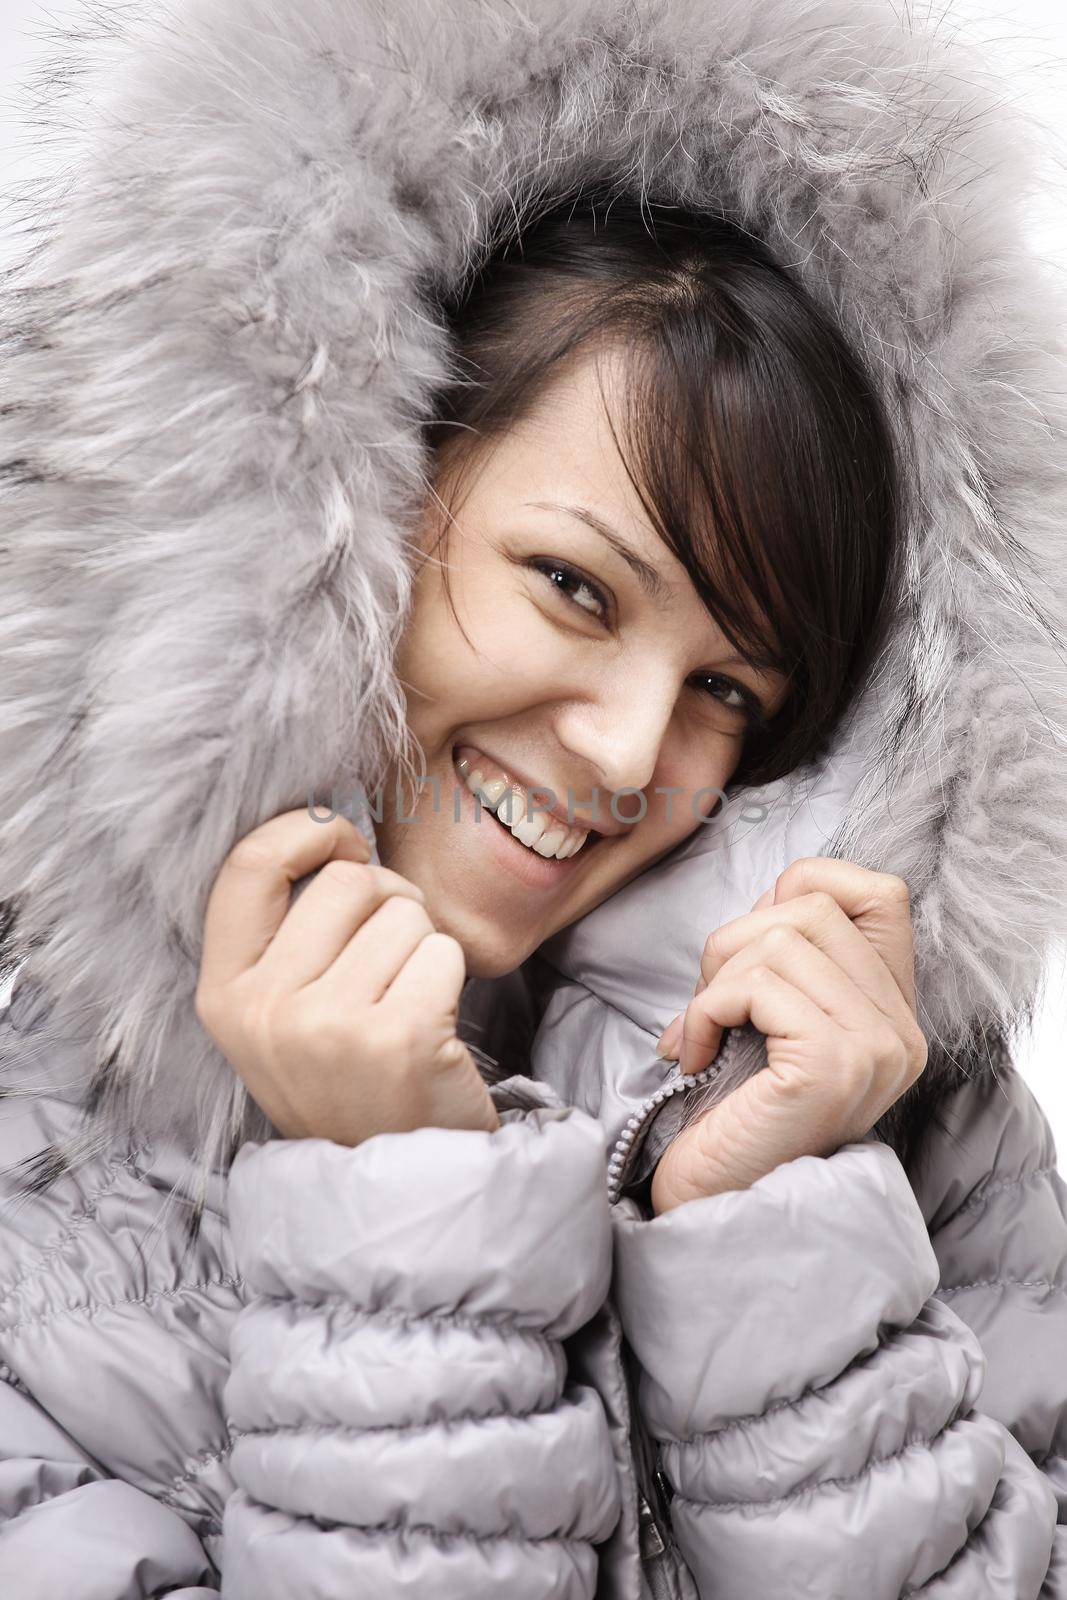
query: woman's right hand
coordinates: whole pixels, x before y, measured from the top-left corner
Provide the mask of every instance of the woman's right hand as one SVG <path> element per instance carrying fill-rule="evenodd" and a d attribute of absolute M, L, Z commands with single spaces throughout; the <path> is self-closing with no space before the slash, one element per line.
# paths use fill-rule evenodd
<path fill-rule="evenodd" d="M 195 1007 L 198 1019 L 234 1067 L 275 1128 L 286 1138 L 321 1137 L 352 1146 L 376 1134 L 430 1126 L 492 1130 L 499 1125 L 495 1108 L 469 1052 L 456 1033 L 458 1005 L 466 974 L 462 946 L 451 936 L 435 931 L 418 887 L 389 869 L 369 864 L 370 849 L 361 833 L 343 816 L 319 823 L 304 807 L 267 820 L 239 841 L 226 858 L 209 897 Z M 292 883 L 318 868 L 314 877 L 290 905 Z"/>

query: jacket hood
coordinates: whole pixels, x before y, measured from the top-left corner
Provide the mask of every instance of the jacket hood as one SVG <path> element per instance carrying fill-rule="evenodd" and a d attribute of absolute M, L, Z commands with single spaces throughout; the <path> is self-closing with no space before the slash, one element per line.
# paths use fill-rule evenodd
<path fill-rule="evenodd" d="M 402 734 L 403 700 L 389 661 L 409 589 L 405 538 L 426 487 L 422 426 L 452 358 L 433 298 L 476 266 L 491 230 L 598 179 L 647 198 L 726 211 L 769 242 L 864 353 L 909 447 L 916 494 L 909 544 L 907 615 L 847 736 L 866 756 L 834 846 L 863 864 L 903 874 L 913 892 L 924 1027 L 950 1058 L 1028 1006 L 1050 937 L 1063 926 L 1067 872 L 1067 756 L 1063 750 L 1066 490 L 1061 291 L 1024 240 L 1025 208 L 1039 169 L 1039 142 L 983 59 L 935 24 L 921 29 L 881 0 L 400 0 L 186 1 L 180 9 L 111 6 L 56 36 L 51 58 L 28 88 L 29 117 L 53 151 L 51 176 L 9 196 L 10 267 L 1 294 L 4 400 L 0 410 L 4 695 L 0 732 L 0 899 L 16 907 L 33 974 L 54 995 L 56 1022 L 83 1037 L 93 1058 L 88 1139 L 120 1115 L 186 1126 L 213 1157 L 264 1128 L 193 1013 L 201 923 L 213 879 L 234 841 L 269 816 L 369 781 Z"/>

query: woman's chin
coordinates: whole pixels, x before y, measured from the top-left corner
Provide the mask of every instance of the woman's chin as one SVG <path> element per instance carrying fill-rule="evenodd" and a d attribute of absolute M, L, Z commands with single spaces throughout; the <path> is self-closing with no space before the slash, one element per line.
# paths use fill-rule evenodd
<path fill-rule="evenodd" d="M 457 938 L 463 947 L 468 977 L 489 979 L 503 976 L 519 967 L 535 947 L 534 943 L 520 945 L 475 932 L 461 937 L 457 931 L 453 936 Z"/>
<path fill-rule="evenodd" d="M 494 919 L 463 915 L 434 919 L 436 926 L 456 938 L 463 949 L 468 977 L 497 978 L 513 971 L 521 965 L 542 940 L 532 933 L 525 939 L 516 936 L 514 930 L 506 932 Z"/>

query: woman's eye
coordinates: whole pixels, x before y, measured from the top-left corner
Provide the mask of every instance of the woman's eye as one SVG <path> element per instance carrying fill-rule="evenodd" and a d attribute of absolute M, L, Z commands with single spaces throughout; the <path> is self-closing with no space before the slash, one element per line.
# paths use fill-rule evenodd
<path fill-rule="evenodd" d="M 700 674 L 697 680 L 699 687 L 710 696 L 729 708 L 743 712 L 755 723 L 762 720 L 762 709 L 754 695 L 748 690 L 729 677 L 716 674 Z"/>
<path fill-rule="evenodd" d="M 533 558 L 529 565 L 543 575 L 552 586 L 563 594 L 569 602 L 599 620 L 606 620 L 609 602 L 603 593 L 584 573 L 564 562 L 553 558 Z"/>

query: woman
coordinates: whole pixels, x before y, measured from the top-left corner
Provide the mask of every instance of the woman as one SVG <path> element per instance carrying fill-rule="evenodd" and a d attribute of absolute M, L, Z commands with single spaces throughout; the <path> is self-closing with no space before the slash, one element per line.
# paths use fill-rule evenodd
<path fill-rule="evenodd" d="M 1002 285 L 1017 170 L 993 165 L 1005 125 L 958 55 L 893 32 L 881 7 L 814 6 L 798 36 L 777 7 L 714 16 L 567 6 L 537 22 L 497 7 L 301 8 L 300 17 L 218 2 L 97 34 L 83 74 L 98 110 L 62 226 L 21 269 L 12 351 L 0 881 L 30 955 L 4 1024 L 6 1278 L 2 1577 L 18 1593 L 535 1595 L 981 1593 L 1037 1596 L 1063 1582 L 1054 1487 L 1062 1386 L 1022 1418 L 988 1408 L 978 1338 L 938 1300 L 931 1239 L 899 1156 L 867 1134 L 912 1080 L 950 1093 L 1032 988 L 1063 886 L 1050 816 L 1066 774 L 1044 727 L 1064 699 L 1054 639 L 1063 597 L 1045 581 L 1063 482 L 1033 419 L 1049 370 L 1022 262 Z M 797 383 L 796 433 L 700 431 L 734 457 L 708 483 L 667 475 L 687 513 L 727 485 L 752 485 L 751 501 L 659 529 L 654 456 L 631 481 L 607 446 L 638 385 L 633 346 L 585 345 L 569 366 L 547 347 L 542 411 L 517 411 L 453 484 L 448 437 L 432 438 L 444 469 L 427 513 L 421 430 L 453 387 L 438 310 L 493 304 L 456 295 L 502 214 L 540 185 L 564 192 L 594 167 L 616 182 L 753 222 L 777 245 L 740 277 L 769 291 L 750 351 L 779 357 L 758 383 L 698 391 L 768 399 L 772 373 Z M 677 980 L 675 887 L 729 816 L 726 784 L 796 795 L 782 861 L 777 808 L 727 857 L 715 933 L 687 1020 L 687 1068 L 746 1016 L 772 1049 L 799 1038 L 818 1081 L 777 1058 L 720 1103 L 786 1086 L 761 1120 L 694 1117 L 634 1192 L 608 1206 L 603 1141 L 627 1104 L 657 1133 L 694 1081 L 657 1068 L 647 1027 L 640 1085 L 608 1043 L 651 1003 L 595 951 L 611 917 L 658 1009 Z M 1063 1224 L 1048 1135 L 1016 1087 L 1009 1108 L 987 1095 L 957 1169 L 938 1158 L 942 1233 L 1054 1254 Z M 918 521 L 907 529 L 908 605 L 898 610 L 891 433 L 836 321 L 886 365 L 877 390 L 914 430 Z M 411 776 L 408 732 L 460 821 L 420 808 L 316 821 L 303 798 Z M 576 786 L 575 821 L 603 825 L 563 862 L 538 821 L 479 817 L 466 780 L 494 807 L 519 777 Z M 629 562 L 590 527 L 505 519 L 518 484 L 539 501 L 591 487 L 625 525 Z M 1025 1299 L 1048 1267 L 1015 1269 L 1031 1366 L 1056 1347 L 1056 1293 Z M 511 1078 L 486 1090 L 453 1026 L 462 995 Z M 1044 1207 L 1032 1245 L 971 1222 L 1008 1198 Z M 594 1116 L 553 1089 L 553 1062 L 597 1062 Z M 986 166 L 985 208 L 947 215 L 954 188 Z M 774 928 L 795 1024 L 769 1013 Z M 625 908 L 647 886 L 659 918 L 638 947 Z M 917 1026 L 902 876 L 916 894 Z M 651 804 L 593 812 L 595 782 Z M 599 605 L 622 596 L 626 626 L 600 631 Z M 817 528 L 825 573 L 796 572 Z M 537 1023 L 529 1078 L 514 1034 Z M 1035 1466 L 1012 1430 L 1047 1434 Z M 834 860 L 812 847 L 833 811 Z M 54 828 L 59 801 L 77 804 L 75 829 Z M 671 810 L 654 781 L 701 806 Z M 974 654 L 987 615 L 997 648 Z M 836 1022 L 825 982 L 848 992 Z"/>

